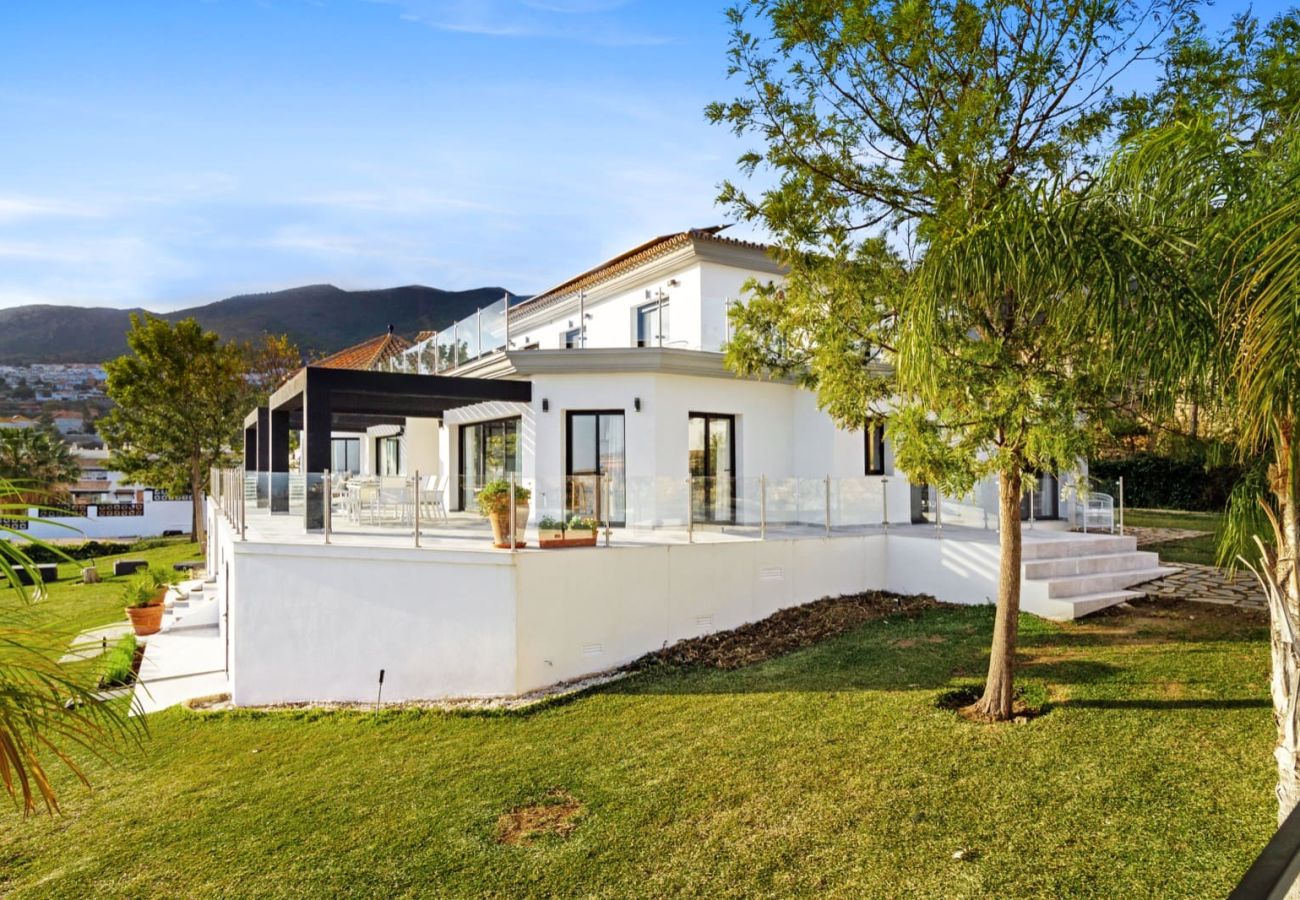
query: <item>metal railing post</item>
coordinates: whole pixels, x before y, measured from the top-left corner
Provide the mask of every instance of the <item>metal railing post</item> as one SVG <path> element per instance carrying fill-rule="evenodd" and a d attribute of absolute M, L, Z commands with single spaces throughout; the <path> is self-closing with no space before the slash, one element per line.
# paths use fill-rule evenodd
<path fill-rule="evenodd" d="M 825 536 L 829 538 L 831 531 L 831 480 L 828 474 L 824 479 L 824 500 Z"/>
<path fill-rule="evenodd" d="M 693 507 L 693 480 L 689 475 L 686 480 L 687 488 L 687 519 L 688 543 L 693 543 L 693 526 L 694 522 Z"/>
<path fill-rule="evenodd" d="M 476 334 L 476 357 L 482 356 L 482 338 L 481 315 L 482 309 L 477 309 L 475 316 L 476 320 L 475 324 Z"/>
<path fill-rule="evenodd" d="M 1124 481 L 1123 476 L 1119 476 L 1118 481 L 1119 515 L 1119 535 L 1124 536 Z"/>
<path fill-rule="evenodd" d="M 760 539 L 765 540 L 766 536 L 766 476 L 761 474 L 760 479 Z"/>
<path fill-rule="evenodd" d="M 328 468 L 323 471 L 323 497 L 324 501 L 323 516 L 323 536 L 325 544 L 329 544 L 331 540 L 332 516 L 332 477 L 331 472 Z"/>
<path fill-rule="evenodd" d="M 882 526 L 886 531 L 889 525 L 888 510 L 888 478 L 883 476 L 881 480 L 882 490 Z"/>
<path fill-rule="evenodd" d="M 421 525 L 420 518 L 421 505 L 420 484 L 420 474 L 417 468 L 414 473 L 414 479 L 412 492 L 413 504 L 413 532 L 414 536 L 413 541 L 415 549 L 420 547 L 420 529 Z"/>
<path fill-rule="evenodd" d="M 509 513 L 508 535 L 509 549 L 512 554 L 516 552 L 516 539 L 515 530 L 516 510 L 517 512 L 515 491 L 516 485 L 516 476 L 514 472 L 510 472 L 509 487 L 510 492 L 508 509 Z"/>
<path fill-rule="evenodd" d="M 612 477 L 608 475 L 603 476 L 603 487 L 602 494 L 604 510 L 605 528 L 605 547 L 609 547 L 612 533 L 611 518 L 611 509 Z"/>
<path fill-rule="evenodd" d="M 942 494 L 938 487 L 935 487 L 935 507 L 936 517 L 935 530 L 941 534 L 942 528 Z"/>
<path fill-rule="evenodd" d="M 246 541 L 246 492 L 244 488 L 244 476 L 241 471 L 239 478 L 239 494 L 238 498 L 240 538 L 241 541 Z"/>

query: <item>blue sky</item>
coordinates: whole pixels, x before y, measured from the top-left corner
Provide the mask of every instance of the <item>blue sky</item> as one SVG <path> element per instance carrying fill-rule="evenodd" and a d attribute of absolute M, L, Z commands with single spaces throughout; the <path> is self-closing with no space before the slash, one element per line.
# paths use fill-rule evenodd
<path fill-rule="evenodd" d="M 448 288 L 498 285 L 532 293 L 655 234 L 726 220 L 714 201 L 718 182 L 732 174 L 740 144 L 724 130 L 704 123 L 702 107 L 735 92 L 726 80 L 724 0 L 7 0 L 0 18 L 0 305 L 41 302 L 173 309 L 240 293 L 326 281 L 350 288 L 419 283 Z"/>

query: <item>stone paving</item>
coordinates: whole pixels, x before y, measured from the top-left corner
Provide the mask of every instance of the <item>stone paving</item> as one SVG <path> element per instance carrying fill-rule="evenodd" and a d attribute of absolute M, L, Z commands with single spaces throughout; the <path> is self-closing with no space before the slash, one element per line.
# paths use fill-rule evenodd
<path fill-rule="evenodd" d="M 1178 566 L 1182 570 L 1175 574 L 1132 588 L 1144 591 L 1150 596 L 1234 606 L 1247 609 L 1267 610 L 1267 603 L 1256 579 L 1249 571 L 1238 571 L 1234 577 L 1218 567 L 1189 563 L 1165 563 L 1169 566 Z"/>
<path fill-rule="evenodd" d="M 1141 548 L 1147 545 L 1187 539 L 1209 535 L 1211 532 L 1183 529 L 1137 526 L 1126 526 L 1124 530 L 1125 535 L 1136 538 L 1137 547 Z"/>

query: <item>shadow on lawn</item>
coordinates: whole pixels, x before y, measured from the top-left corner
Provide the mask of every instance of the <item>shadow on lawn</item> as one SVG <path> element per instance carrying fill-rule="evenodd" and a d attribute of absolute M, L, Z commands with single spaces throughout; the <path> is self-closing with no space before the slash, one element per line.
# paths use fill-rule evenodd
<path fill-rule="evenodd" d="M 1273 708 L 1271 701 L 1265 698 L 1207 698 L 1203 699 L 1067 699 L 1054 704 L 1062 708 L 1087 708 L 1113 710 L 1176 710 L 1181 709 L 1224 710 Z"/>

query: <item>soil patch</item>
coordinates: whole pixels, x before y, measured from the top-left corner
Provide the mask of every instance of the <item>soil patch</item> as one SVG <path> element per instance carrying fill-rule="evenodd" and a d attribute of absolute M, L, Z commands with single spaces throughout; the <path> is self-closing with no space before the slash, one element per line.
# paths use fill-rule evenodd
<path fill-rule="evenodd" d="M 517 807 L 499 817 L 496 824 L 496 840 L 500 843 L 510 845 L 527 845 L 544 836 L 549 835 L 565 838 L 577 827 L 577 821 L 583 810 L 583 805 L 567 791 L 555 788 L 546 795 L 544 802 Z"/>
<path fill-rule="evenodd" d="M 734 669 L 758 663 L 811 645 L 854 628 L 864 623 L 890 616 L 913 617 L 924 611 L 945 606 L 929 595 L 902 595 L 874 591 L 825 599 L 779 611 L 760 621 L 743 625 L 735 629 L 684 640 L 636 660 L 628 668 L 643 669 L 659 665 L 700 666 L 722 669 Z"/>

